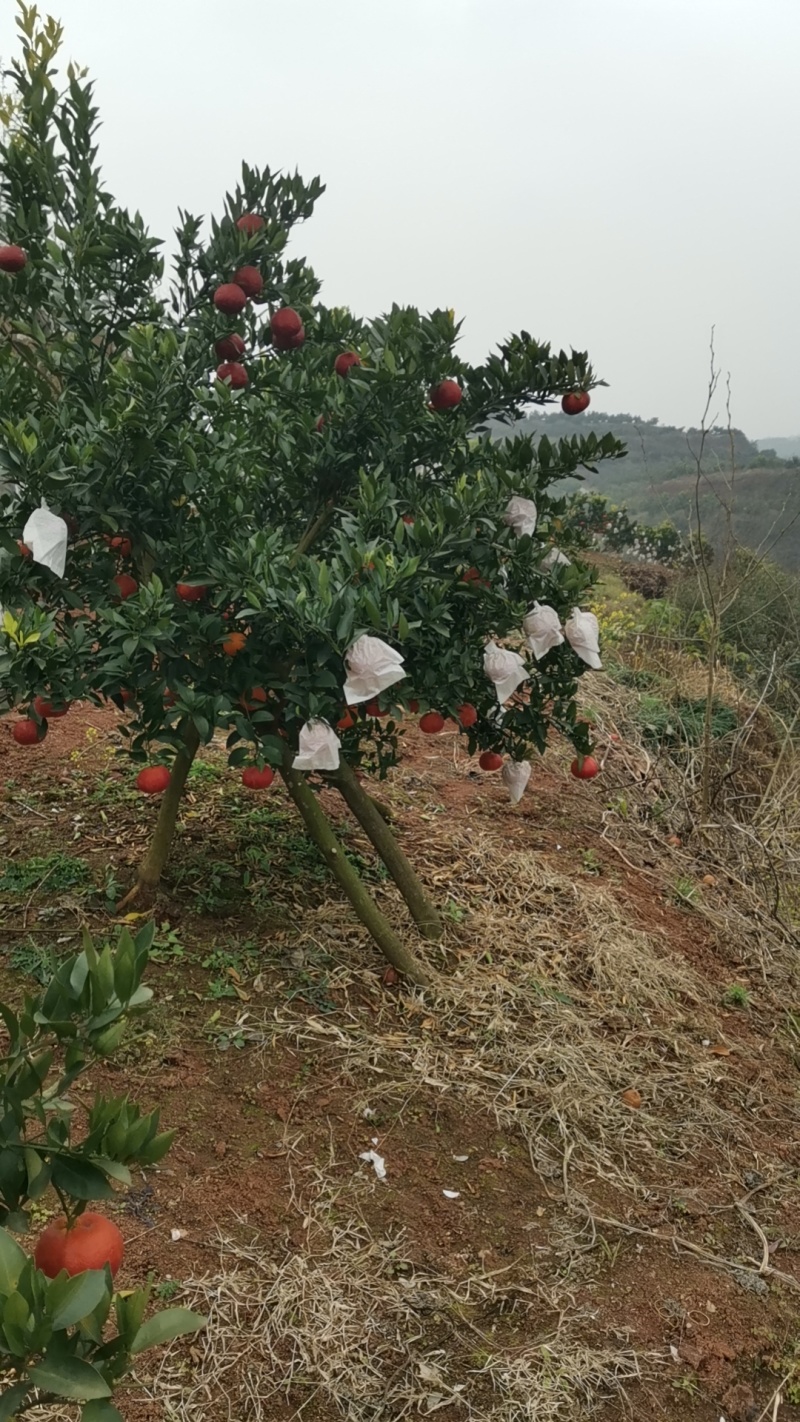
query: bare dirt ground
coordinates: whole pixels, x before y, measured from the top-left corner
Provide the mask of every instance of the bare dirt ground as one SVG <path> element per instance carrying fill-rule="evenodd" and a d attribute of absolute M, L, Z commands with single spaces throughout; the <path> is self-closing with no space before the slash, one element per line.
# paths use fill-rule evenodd
<path fill-rule="evenodd" d="M 415 941 L 396 891 L 375 872 L 366 843 L 328 791 L 324 794 L 383 907 L 452 985 L 445 998 L 384 980 L 383 964 L 329 883 L 281 788 L 248 797 L 215 749 L 194 769 L 174 857 L 155 913 L 159 929 L 148 979 L 157 994 L 153 1011 L 92 1083 L 160 1106 L 179 1139 L 162 1167 L 139 1178 L 116 1212 L 127 1242 L 123 1287 L 153 1276 L 157 1296 L 198 1306 L 210 1319 L 204 1334 L 147 1358 L 119 1406 L 130 1422 L 386 1420 L 435 1412 L 445 1422 L 550 1422 L 587 1416 L 692 1422 L 800 1419 L 797 956 L 716 862 L 667 842 L 676 833 L 667 797 L 609 710 L 597 728 L 608 756 L 602 778 L 590 785 L 571 782 L 557 747 L 537 767 L 521 806 L 513 809 L 499 780 L 480 774 L 451 733 L 428 739 L 408 729 L 403 763 L 382 790 L 403 843 L 446 913 L 447 937 L 435 948 Z M 0 723 L 1 807 L 0 938 L 2 991 L 16 996 L 53 954 L 74 950 L 82 924 L 99 935 L 113 930 L 113 905 L 144 845 L 156 808 L 135 793 L 115 713 L 82 706 L 53 724 L 42 747 L 18 749 Z M 379 1179 L 368 1151 L 384 1159 L 386 1180 Z"/>

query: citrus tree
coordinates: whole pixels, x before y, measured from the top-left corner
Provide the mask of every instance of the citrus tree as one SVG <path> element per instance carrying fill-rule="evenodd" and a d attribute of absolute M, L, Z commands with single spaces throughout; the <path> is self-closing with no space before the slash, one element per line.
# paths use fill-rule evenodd
<path fill-rule="evenodd" d="M 96 162 L 97 115 L 89 82 L 72 69 L 60 88 L 55 67 L 61 29 L 20 6 L 22 56 L 12 64 L 16 122 L 0 150 L 0 195 L 5 216 L 0 278 L 0 460 L 3 466 L 0 680 L 20 716 L 13 735 L 34 745 L 74 699 L 108 697 L 127 709 L 130 755 L 143 763 L 138 786 L 162 797 L 153 837 L 133 892 L 148 893 L 158 884 L 172 841 L 186 776 L 199 746 L 225 731 L 231 764 L 255 792 L 281 774 L 315 842 L 387 957 L 420 981 L 425 975 L 356 876 L 314 791 L 324 782 L 338 788 L 386 863 L 423 933 L 441 932 L 436 909 L 362 780 L 385 773 L 402 751 L 402 717 L 419 714 L 424 732 L 455 724 L 486 771 L 501 770 L 514 796 L 553 726 L 574 741 L 577 773 L 591 772 L 589 729 L 575 713 L 577 678 L 598 661 L 580 601 L 591 575 L 569 556 L 570 527 L 557 482 L 623 450 L 611 436 L 491 441 L 487 427 L 557 399 L 578 416 L 596 380 L 585 353 L 555 352 L 523 331 L 477 366 L 460 359 L 455 314 L 397 307 L 369 322 L 322 304 L 314 271 L 286 250 L 293 229 L 310 216 L 322 184 L 248 167 L 211 223 L 181 212 L 171 282 L 166 287 L 159 243 L 104 188 Z"/>
<path fill-rule="evenodd" d="M 134 938 L 123 929 L 116 944 L 98 949 L 86 935 L 81 953 L 62 961 L 46 988 L 36 996 L 26 996 L 20 1011 L 0 1001 L 4 1038 L 0 1068 L 0 1417 L 4 1422 L 43 1402 L 83 1402 L 83 1422 L 122 1422 L 109 1399 L 140 1351 L 202 1326 L 202 1318 L 183 1309 L 164 1310 L 145 1319 L 150 1289 L 114 1293 L 113 1279 L 123 1259 L 123 1240 L 116 1223 L 86 1206 L 115 1196 L 115 1186 L 130 1184 L 130 1165 L 150 1166 L 165 1157 L 174 1133 L 159 1131 L 159 1111 L 144 1114 L 126 1097 L 97 1096 L 84 1115 L 80 1132 L 74 1129 L 79 1101 L 72 1094 L 76 1083 L 98 1056 L 108 1056 L 120 1045 L 128 1020 L 148 1004 L 152 991 L 141 982 L 154 929 L 149 925 Z M 43 1231 L 31 1258 L 13 1236 L 32 1227 L 32 1213 L 53 1191 L 64 1213 Z"/>

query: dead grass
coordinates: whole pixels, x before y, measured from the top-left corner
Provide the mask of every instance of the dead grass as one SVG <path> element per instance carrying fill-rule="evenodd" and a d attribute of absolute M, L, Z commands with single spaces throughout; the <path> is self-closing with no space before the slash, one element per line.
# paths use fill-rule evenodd
<path fill-rule="evenodd" d="M 143 1389 L 158 1399 L 169 1422 L 220 1416 L 220 1399 L 226 1399 L 229 1417 L 267 1422 L 278 1399 L 285 1399 L 301 1415 L 347 1418 L 351 1422 L 429 1414 L 452 1407 L 472 1422 L 550 1422 L 588 1416 L 600 1402 L 623 1391 L 625 1383 L 654 1372 L 662 1359 L 655 1355 L 638 1358 L 629 1347 L 591 1349 L 578 1341 L 579 1315 L 540 1336 L 533 1313 L 543 1305 L 539 1289 L 515 1286 L 513 1292 L 489 1273 L 463 1281 L 420 1274 L 405 1256 L 403 1235 L 376 1239 L 358 1218 L 337 1224 L 337 1199 L 321 1181 L 315 1199 L 305 1210 L 306 1248 L 277 1261 L 257 1239 L 246 1245 L 221 1236 L 219 1270 L 186 1282 L 186 1299 L 209 1316 L 209 1327 L 199 1342 L 200 1356 L 192 1363 L 179 1348 L 169 1351 Z M 484 1314 L 495 1314 L 504 1304 L 532 1322 L 526 1345 L 507 1349 L 483 1325 Z"/>
<path fill-rule="evenodd" d="M 709 987 L 671 951 L 668 941 L 630 928 L 615 896 L 601 884 L 560 874 L 535 852 L 516 849 L 499 860 L 496 840 L 472 832 L 466 837 L 454 832 L 448 844 L 481 889 L 470 914 L 467 942 L 453 950 L 453 970 L 446 998 L 436 1001 L 423 994 L 404 1001 L 405 1025 L 391 1000 L 377 1019 L 344 1013 L 335 1020 L 284 1013 L 268 1025 L 267 1037 L 285 1036 L 304 1046 L 328 1047 L 346 1073 L 362 1083 L 370 1105 L 383 1110 L 396 1106 L 419 1083 L 493 1113 L 500 1125 L 523 1133 L 535 1170 L 546 1180 L 559 1179 L 574 1200 L 589 1203 L 590 1183 L 601 1180 L 626 1196 L 647 1197 L 657 1176 L 660 1191 L 684 1190 L 690 1185 L 697 1151 L 718 1153 L 721 1170 L 734 1180 L 747 1160 L 770 1155 L 776 1102 L 764 1120 L 751 1086 L 741 1085 L 710 1049 L 725 1042 Z M 344 966 L 333 972 L 331 986 L 346 999 L 352 968 Z M 265 1027 L 242 1014 L 239 1028 L 253 1040 L 265 1040 Z M 631 1110 L 622 1097 L 631 1087 L 642 1097 L 641 1109 Z"/>

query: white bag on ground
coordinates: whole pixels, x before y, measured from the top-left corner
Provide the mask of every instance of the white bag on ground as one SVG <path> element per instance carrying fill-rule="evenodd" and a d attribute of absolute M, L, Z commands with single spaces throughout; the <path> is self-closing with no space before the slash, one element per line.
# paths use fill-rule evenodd
<path fill-rule="evenodd" d="M 364 634 L 355 641 L 344 655 L 347 677 L 344 686 L 345 701 L 350 705 L 372 699 L 407 675 L 402 666 L 403 658 L 397 651 L 379 638 Z"/>
<path fill-rule="evenodd" d="M 508 789 L 511 803 L 515 805 L 521 800 L 532 773 L 532 764 L 528 761 L 516 762 L 508 759 L 504 764 L 501 771 L 501 779 Z"/>
<path fill-rule="evenodd" d="M 299 748 L 292 765 L 293 769 L 303 771 L 330 771 L 338 769 L 340 760 L 340 740 L 328 722 L 322 719 L 313 719 L 304 724 L 299 734 Z"/>
<path fill-rule="evenodd" d="M 554 608 L 536 601 L 523 620 L 523 630 L 526 636 L 527 644 L 538 661 L 551 649 L 563 643 L 564 639 L 558 614 Z"/>
<path fill-rule="evenodd" d="M 517 653 L 500 647 L 492 640 L 486 646 L 484 652 L 484 669 L 488 678 L 494 682 L 499 704 L 506 702 L 517 688 L 528 676 L 528 670 L 522 657 Z"/>
<path fill-rule="evenodd" d="M 559 549 L 552 547 L 540 562 L 540 568 L 544 571 L 548 572 L 558 566 L 571 566 L 571 560 Z"/>
<path fill-rule="evenodd" d="M 23 529 L 22 540 L 30 550 L 34 561 L 48 568 L 59 578 L 63 578 L 65 568 L 68 537 L 68 527 L 64 520 L 50 511 L 44 504 L 30 515 Z"/>
<path fill-rule="evenodd" d="M 596 617 L 593 613 L 574 608 L 564 628 L 567 639 L 579 657 L 592 669 L 600 669 L 602 665 L 599 653 L 599 625 Z"/>
<path fill-rule="evenodd" d="M 503 522 L 512 528 L 517 536 L 532 535 L 535 531 L 538 517 L 536 504 L 531 500 L 518 496 L 513 496 L 506 507 Z"/>

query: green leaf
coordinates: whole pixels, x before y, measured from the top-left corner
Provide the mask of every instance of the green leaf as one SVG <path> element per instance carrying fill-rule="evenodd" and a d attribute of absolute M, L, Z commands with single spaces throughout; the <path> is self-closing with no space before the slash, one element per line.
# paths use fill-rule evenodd
<path fill-rule="evenodd" d="M 93 1312 L 108 1291 L 105 1270 L 90 1270 L 63 1281 L 61 1279 L 55 1280 L 48 1291 L 47 1306 L 54 1330 L 64 1329 L 74 1325 Z"/>
<path fill-rule="evenodd" d="M 55 1186 L 65 1194 L 79 1200 L 94 1200 L 111 1198 L 114 1192 L 107 1179 L 100 1169 L 80 1157 L 59 1155 L 53 1159 L 52 1179 Z"/>
<path fill-rule="evenodd" d="M 14 1292 L 19 1278 L 27 1262 L 26 1254 L 6 1230 L 0 1227 L 0 1295 L 7 1296 Z"/>
<path fill-rule="evenodd" d="M 81 1401 L 105 1398 L 111 1396 L 111 1388 L 95 1367 L 79 1358 L 63 1357 L 56 1361 L 49 1362 L 47 1358 L 30 1370 L 30 1380 L 37 1387 L 67 1399 Z"/>
<path fill-rule="evenodd" d="M 136 1354 L 148 1348 L 162 1344 L 184 1334 L 195 1332 L 204 1327 L 207 1321 L 205 1317 L 186 1309 L 176 1308 L 165 1310 L 156 1314 L 146 1321 L 138 1331 L 131 1346 L 131 1353 Z"/>
<path fill-rule="evenodd" d="M 81 1415 L 81 1422 L 123 1422 L 123 1418 L 117 1409 L 110 1403 L 104 1399 L 89 1401 L 83 1409 Z"/>
<path fill-rule="evenodd" d="M 0 1422 L 12 1422 L 18 1414 L 18 1409 L 25 1400 L 30 1390 L 28 1383 L 18 1383 L 3 1391 L 0 1397 Z"/>

